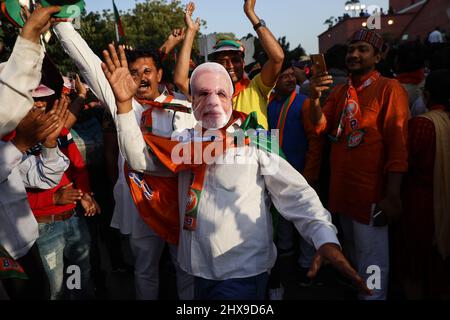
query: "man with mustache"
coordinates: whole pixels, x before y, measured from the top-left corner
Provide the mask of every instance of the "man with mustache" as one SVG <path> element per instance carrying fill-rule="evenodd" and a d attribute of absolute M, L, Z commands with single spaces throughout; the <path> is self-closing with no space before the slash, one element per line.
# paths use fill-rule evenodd
<path fill-rule="evenodd" d="M 118 172 L 113 173 L 117 179 L 113 181 L 115 206 L 111 226 L 118 229 L 124 234 L 130 234 L 130 243 L 135 260 L 135 282 L 137 299 L 153 300 L 158 299 L 159 291 L 159 262 L 167 239 L 143 221 L 142 214 L 149 214 L 137 209 L 136 204 L 132 197 L 124 170 L 125 161 L 117 149 L 118 165 Z M 133 51 L 128 53 L 130 74 L 138 87 L 132 100 L 134 115 L 133 121 L 137 124 L 146 121 L 147 127 L 156 135 L 170 137 L 173 130 L 182 129 L 193 126 L 193 118 L 190 114 L 159 108 L 162 103 L 169 102 L 184 105 L 190 109 L 190 103 L 180 95 L 170 93 L 164 86 L 160 85 L 163 74 L 160 52 L 152 51 Z M 66 53 L 73 59 L 90 88 L 99 100 L 108 107 L 110 114 L 116 123 L 116 100 L 109 84 L 101 68 L 101 61 L 92 51 L 84 40 L 68 21 L 57 25 L 54 29 Z M 191 299 L 193 295 L 192 278 L 180 269 L 176 262 L 176 246 L 171 243 L 170 252 L 177 271 L 177 279 L 178 295 L 180 299 L 187 300 Z M 171 42 L 162 46 L 163 53 L 168 53 L 183 37 L 171 37 Z M 151 114 L 143 120 L 142 115 L 147 110 L 151 110 Z M 176 197 L 175 193 L 164 195 Z M 113 136 L 111 140 L 116 143 L 117 139 Z M 157 189 L 157 185 L 152 188 Z"/>
<path fill-rule="evenodd" d="M 329 208 L 331 212 L 339 214 L 346 242 L 344 246 L 347 250 L 360 275 L 366 279 L 375 272 L 380 281 L 374 281 L 374 295 L 370 297 L 361 294 L 360 299 L 387 299 L 389 263 L 388 224 L 396 220 L 401 213 L 400 189 L 403 175 L 408 170 L 407 155 L 407 123 L 409 115 L 407 94 L 398 81 L 382 77 L 376 70 L 376 65 L 381 61 L 381 53 L 384 46 L 382 37 L 375 32 L 367 29 L 362 29 L 354 34 L 349 44 L 346 59 L 349 76 L 348 83 L 336 86 L 322 108 L 320 101 L 322 92 L 328 90 L 333 81 L 331 76 L 322 73 L 311 78 L 311 120 L 316 127 L 317 133 L 327 133 L 332 141 L 330 165 L 331 169 L 329 201 Z"/>
<path fill-rule="evenodd" d="M 302 176 L 283 159 L 269 148 L 253 144 L 240 144 L 239 133 L 249 133 L 240 129 L 254 127 L 254 117 L 233 110 L 232 99 L 234 89 L 232 80 L 224 67 L 216 63 L 205 63 L 195 69 L 190 80 L 194 114 L 198 124 L 187 136 L 192 138 L 184 141 L 164 139 L 145 132 L 133 121 L 132 98 L 138 89 L 129 72 L 123 47 L 119 47 L 119 56 L 114 48 L 110 48 L 110 52 L 104 52 L 106 62 L 103 69 L 116 98 L 120 148 L 126 159 L 134 169 L 156 174 L 178 173 L 178 194 L 180 221 L 178 260 L 183 270 L 195 276 L 195 299 L 264 299 L 266 293 L 268 274 L 276 259 L 276 251 L 272 238 L 272 218 L 269 208 L 271 199 L 280 213 L 293 222 L 306 239 L 318 249 L 309 274 L 314 277 L 323 261 L 329 261 L 363 290 L 370 293 L 362 280 L 350 266 L 341 253 L 335 227 L 331 223 L 330 215 L 323 207 L 315 193 Z M 230 146 L 209 163 L 203 161 L 199 165 L 189 161 L 173 162 L 174 149 L 197 140 L 207 140 Z M 202 143 L 200 151 L 207 145 Z M 263 132 L 260 139 L 267 133 Z M 279 165 L 276 169 L 273 164 Z"/>
<path fill-rule="evenodd" d="M 219 40 L 216 44 L 213 51 L 210 55 L 209 60 L 223 65 L 229 73 L 234 85 L 235 89 L 233 97 L 233 109 L 239 111 L 249 114 L 251 112 L 255 111 L 258 117 L 258 121 L 264 128 L 268 129 L 267 110 L 268 99 L 270 95 L 279 75 L 284 58 L 283 50 L 274 36 L 263 20 L 258 17 L 255 12 L 256 0 L 244 0 L 244 12 L 251 23 L 259 38 L 262 47 L 268 58 L 267 62 L 263 66 L 260 73 L 251 80 L 247 78 L 244 71 L 245 63 L 244 59 L 245 53 L 245 48 L 239 41 L 231 40 Z M 185 18 L 186 29 L 186 34 L 174 74 L 174 82 L 181 91 L 187 96 L 189 96 L 189 63 L 195 34 L 199 31 L 200 25 L 199 19 L 194 23 L 191 17 L 195 7 L 193 3 L 189 3 L 187 8 Z"/>

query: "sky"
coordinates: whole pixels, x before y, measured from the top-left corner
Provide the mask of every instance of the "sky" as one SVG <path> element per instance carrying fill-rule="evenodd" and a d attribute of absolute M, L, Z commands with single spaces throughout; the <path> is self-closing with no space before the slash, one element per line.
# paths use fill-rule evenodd
<path fill-rule="evenodd" d="M 327 26 L 323 22 L 332 16 L 337 17 L 344 13 L 345 0 L 257 0 L 255 11 L 258 16 L 266 22 L 267 26 L 277 38 L 285 35 L 292 49 L 301 44 L 308 54 L 318 52 L 318 35 L 327 30 Z M 200 30 L 205 34 L 215 32 L 233 32 L 239 39 L 249 33 L 255 34 L 251 25 L 244 13 L 242 0 L 195 0 L 196 8 L 194 18 L 199 17 L 207 22 L 207 27 Z M 112 8 L 112 0 L 85 0 L 87 11 L 98 11 Z M 144 2 L 141 0 L 114 0 L 119 10 L 126 10 L 134 7 L 135 2 Z M 380 6 L 387 10 L 389 0 L 361 0 L 361 4 Z M 183 5 L 187 4 L 190 0 L 182 0 Z"/>

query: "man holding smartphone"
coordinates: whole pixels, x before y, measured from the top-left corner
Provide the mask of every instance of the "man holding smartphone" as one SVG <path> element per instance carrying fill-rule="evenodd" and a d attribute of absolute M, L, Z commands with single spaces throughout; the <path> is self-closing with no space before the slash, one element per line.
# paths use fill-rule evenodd
<path fill-rule="evenodd" d="M 380 286 L 375 287 L 373 296 L 361 296 L 360 299 L 374 299 L 383 300 L 387 298 L 389 267 L 388 222 L 395 220 L 401 212 L 400 188 L 403 174 L 408 170 L 407 155 L 407 146 L 408 96 L 398 81 L 382 77 L 376 70 L 376 65 L 381 61 L 381 53 L 384 45 L 382 37 L 372 30 L 363 29 L 354 34 L 349 44 L 346 59 L 349 78 L 347 83 L 336 86 L 322 108 L 320 101 L 322 94 L 333 82 L 332 76 L 325 74 L 316 74 L 311 80 L 311 120 L 315 126 L 317 133 L 328 134 L 332 142 L 330 163 L 331 167 L 329 206 L 330 211 L 339 214 L 349 255 L 361 276 L 367 280 L 374 265 L 380 272 Z"/>

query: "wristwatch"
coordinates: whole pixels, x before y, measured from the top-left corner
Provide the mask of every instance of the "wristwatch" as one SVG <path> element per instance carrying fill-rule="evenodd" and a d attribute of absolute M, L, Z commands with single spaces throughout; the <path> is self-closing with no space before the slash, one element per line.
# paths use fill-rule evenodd
<path fill-rule="evenodd" d="M 266 27 L 266 24 L 264 20 L 262 19 L 260 19 L 258 23 L 253 26 L 253 28 L 256 32 L 258 28 L 262 27 Z"/>

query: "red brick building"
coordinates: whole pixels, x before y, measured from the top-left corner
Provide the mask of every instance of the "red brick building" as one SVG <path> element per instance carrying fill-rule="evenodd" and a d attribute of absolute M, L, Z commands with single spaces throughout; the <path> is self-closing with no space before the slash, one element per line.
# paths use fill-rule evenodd
<path fill-rule="evenodd" d="M 390 0 L 390 7 L 394 13 L 380 16 L 380 25 L 381 29 L 377 31 L 384 36 L 383 37 L 389 41 L 407 41 L 419 39 L 424 40 L 429 33 L 438 25 L 446 32 L 450 32 L 450 0 Z M 324 52 L 334 45 L 340 43 L 346 43 L 355 31 L 363 27 L 367 24 L 367 18 L 356 17 L 344 19 L 318 36 L 319 40 L 319 51 Z"/>

